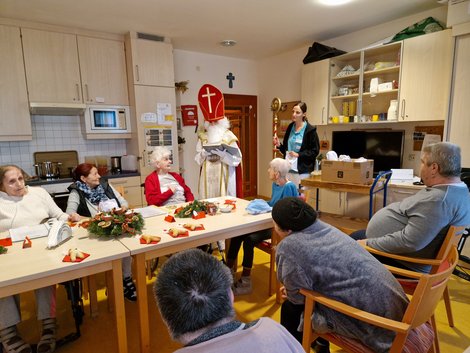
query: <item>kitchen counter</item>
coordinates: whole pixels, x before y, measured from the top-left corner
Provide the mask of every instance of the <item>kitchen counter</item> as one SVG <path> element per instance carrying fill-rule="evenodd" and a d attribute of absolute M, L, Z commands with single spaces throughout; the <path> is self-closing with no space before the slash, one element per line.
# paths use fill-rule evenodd
<path fill-rule="evenodd" d="M 65 184 L 63 183 L 71 184 L 73 181 L 73 179 L 69 177 L 70 178 L 63 178 L 50 180 L 42 179 L 33 179 L 26 182 L 27 185 L 34 186 L 50 185 L 55 184 Z M 123 172 L 125 173 L 113 174 L 107 174 L 101 177 L 107 180 L 109 179 L 120 178 L 139 176 L 140 176 L 140 172 Z"/>

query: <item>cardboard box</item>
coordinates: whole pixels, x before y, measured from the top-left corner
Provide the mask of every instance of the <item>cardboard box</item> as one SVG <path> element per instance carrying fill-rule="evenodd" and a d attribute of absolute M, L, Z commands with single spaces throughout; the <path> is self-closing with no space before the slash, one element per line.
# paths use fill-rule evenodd
<path fill-rule="evenodd" d="M 373 160 L 371 159 L 364 162 L 357 162 L 353 159 L 352 161 L 335 161 L 323 160 L 321 164 L 322 173 L 321 174 L 322 181 L 341 182 L 359 184 L 371 184 L 373 181 Z"/>

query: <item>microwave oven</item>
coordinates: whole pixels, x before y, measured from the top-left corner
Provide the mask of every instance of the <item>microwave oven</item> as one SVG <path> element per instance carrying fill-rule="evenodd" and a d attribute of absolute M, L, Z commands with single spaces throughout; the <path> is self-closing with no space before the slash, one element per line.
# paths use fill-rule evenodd
<path fill-rule="evenodd" d="M 91 134 L 95 133 L 100 134 L 113 133 L 111 134 L 127 133 L 131 133 L 130 114 L 129 106 L 117 106 L 95 105 L 88 105 L 84 113 L 86 133 Z"/>

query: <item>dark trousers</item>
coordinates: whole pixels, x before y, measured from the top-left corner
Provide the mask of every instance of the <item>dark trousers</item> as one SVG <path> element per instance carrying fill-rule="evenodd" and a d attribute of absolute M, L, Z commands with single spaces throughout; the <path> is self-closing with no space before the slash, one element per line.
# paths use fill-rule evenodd
<path fill-rule="evenodd" d="M 294 304 L 287 300 L 283 302 L 281 309 L 280 322 L 282 326 L 283 326 L 302 344 L 302 340 L 303 332 L 300 332 L 297 330 L 299 326 L 301 316 L 304 310 L 304 304 Z"/>
<path fill-rule="evenodd" d="M 264 240 L 270 239 L 272 230 L 271 229 L 267 229 L 254 233 L 246 234 L 241 236 L 235 237 L 230 240 L 230 245 L 227 254 L 227 259 L 232 260 L 236 260 L 240 248 L 243 241 L 243 248 L 244 252 L 242 264 L 244 268 L 253 268 L 254 251 L 254 247 L 259 243 Z"/>

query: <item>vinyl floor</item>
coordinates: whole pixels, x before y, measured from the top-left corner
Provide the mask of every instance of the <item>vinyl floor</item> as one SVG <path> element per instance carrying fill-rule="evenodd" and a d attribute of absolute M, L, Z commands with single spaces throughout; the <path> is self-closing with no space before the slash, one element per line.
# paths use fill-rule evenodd
<path fill-rule="evenodd" d="M 462 353 L 470 344 L 470 283 L 453 275 L 449 285 L 454 317 L 455 327 L 449 328 L 443 301 L 438 306 L 436 316 L 439 333 L 441 353 Z M 80 328 L 81 332 L 80 338 L 57 349 L 59 353 L 86 352 L 90 353 L 107 352 L 117 352 L 117 346 L 114 314 L 108 309 L 105 288 L 98 290 L 99 312 L 93 319 L 90 315 L 88 302 L 84 301 L 86 314 L 83 323 Z M 269 256 L 255 248 L 255 264 L 252 274 L 254 282 L 254 289 L 253 294 L 237 297 L 235 301 L 235 307 L 238 318 L 243 321 L 250 321 L 262 316 L 268 316 L 279 322 L 280 306 L 275 303 L 275 296 L 268 297 Z M 151 341 L 151 352 L 166 353 L 174 351 L 180 346 L 171 340 L 160 317 L 153 298 L 152 287 L 155 277 L 152 281 L 148 281 L 149 308 Z M 24 293 L 22 297 L 22 304 L 23 322 L 18 326 L 23 337 L 29 342 L 35 343 L 38 339 L 40 328 L 35 318 L 34 297 L 32 293 Z M 58 335 L 62 337 L 75 330 L 71 309 L 62 286 L 59 286 L 57 307 L 59 328 Z M 139 342 L 136 304 L 126 301 L 126 313 L 129 353 L 139 353 Z M 97 278 L 99 284 L 104 285 L 104 275 Z M 332 347 L 331 352 L 342 352 L 339 348 Z"/>

